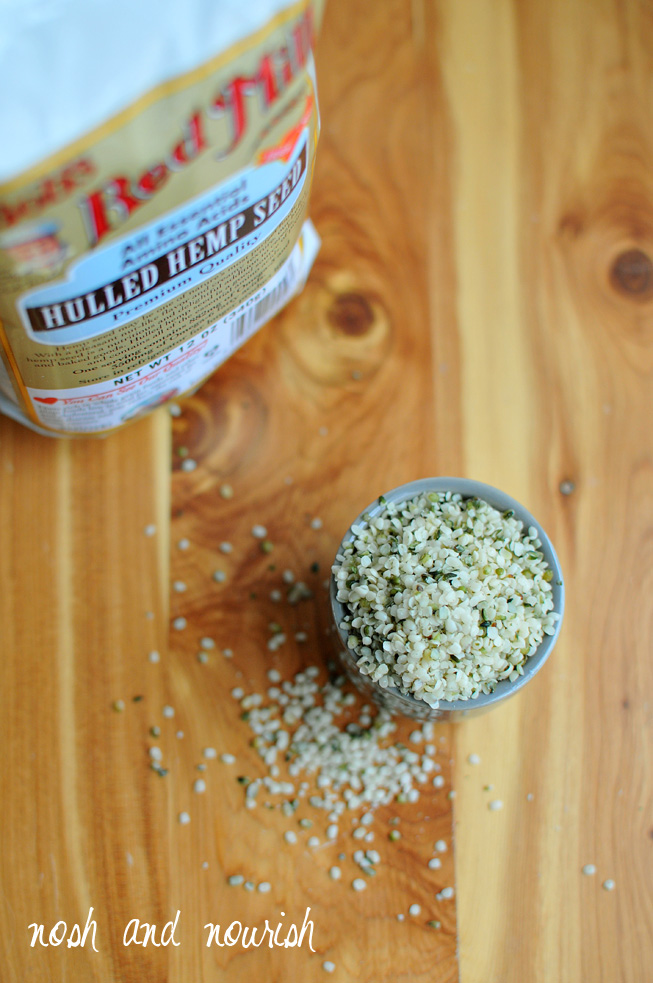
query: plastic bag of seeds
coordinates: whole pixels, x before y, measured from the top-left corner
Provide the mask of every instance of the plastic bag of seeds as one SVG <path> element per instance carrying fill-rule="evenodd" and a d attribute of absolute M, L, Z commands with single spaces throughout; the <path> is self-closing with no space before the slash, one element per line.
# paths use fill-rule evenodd
<path fill-rule="evenodd" d="M 0 160 L 0 411 L 41 432 L 58 436 L 107 432 L 198 386 L 302 287 L 320 242 L 306 215 L 319 128 L 313 48 L 323 0 L 183 0 L 0 0 L 0 133 L 3 150 Z"/>

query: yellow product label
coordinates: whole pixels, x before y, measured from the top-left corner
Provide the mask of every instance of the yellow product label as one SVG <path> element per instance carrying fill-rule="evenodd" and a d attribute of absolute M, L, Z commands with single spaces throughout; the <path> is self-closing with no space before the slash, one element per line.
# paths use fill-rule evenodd
<path fill-rule="evenodd" d="M 60 433 L 91 433 L 111 429 L 198 384 L 302 286 L 318 244 L 306 215 L 319 124 L 313 69 L 313 5 L 303 2 L 283 12 L 261 30 L 204 65 L 149 92 L 123 112 L 47 160 L 0 187 L 0 338 L 4 350 L 5 378 L 0 395 L 8 396 L 7 374 L 13 384 L 13 400 L 41 427 Z"/>

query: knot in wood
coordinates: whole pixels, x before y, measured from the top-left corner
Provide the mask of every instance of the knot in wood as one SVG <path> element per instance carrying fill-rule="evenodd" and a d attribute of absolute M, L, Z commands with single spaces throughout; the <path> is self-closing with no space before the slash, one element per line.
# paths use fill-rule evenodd
<path fill-rule="evenodd" d="M 374 322 L 374 315 L 371 307 L 367 300 L 362 295 L 355 293 L 345 293 L 335 299 L 328 311 L 328 320 L 333 327 L 345 334 L 351 336 L 359 336 L 369 332 Z"/>
<path fill-rule="evenodd" d="M 640 299 L 653 292 L 653 264 L 649 256 L 642 249 L 634 248 L 623 252 L 614 260 L 610 273 L 610 278 L 613 288 L 623 294 Z"/>

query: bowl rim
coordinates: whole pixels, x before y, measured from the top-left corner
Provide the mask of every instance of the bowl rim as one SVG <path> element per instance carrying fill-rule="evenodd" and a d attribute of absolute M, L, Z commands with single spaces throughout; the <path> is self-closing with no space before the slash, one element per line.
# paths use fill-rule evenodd
<path fill-rule="evenodd" d="M 437 476 L 414 480 L 383 493 L 354 519 L 341 539 L 336 554 L 353 538 L 352 527 L 366 522 L 364 516 L 375 517 L 387 503 L 404 501 L 429 492 L 448 492 L 461 495 L 465 498 L 478 497 L 501 511 L 513 509 L 517 518 L 524 523 L 525 529 L 532 525 L 536 528 L 544 557 L 553 573 L 552 587 L 555 612 L 559 615 L 553 635 L 545 635 L 536 652 L 528 658 L 523 672 L 515 681 L 501 680 L 491 694 L 481 694 L 474 699 L 440 700 L 438 706 L 432 708 L 435 713 L 465 713 L 490 707 L 513 695 L 526 685 L 544 665 L 560 635 L 565 609 L 565 592 L 564 579 L 558 556 L 548 535 L 538 520 L 517 500 L 497 487 L 472 479 L 448 476 Z M 345 607 L 337 598 L 332 564 L 330 576 L 330 601 L 336 629 L 342 645 L 347 649 L 346 638 L 339 624 Z M 384 691 L 399 700 L 424 707 L 431 707 L 425 701 L 388 686 Z"/>

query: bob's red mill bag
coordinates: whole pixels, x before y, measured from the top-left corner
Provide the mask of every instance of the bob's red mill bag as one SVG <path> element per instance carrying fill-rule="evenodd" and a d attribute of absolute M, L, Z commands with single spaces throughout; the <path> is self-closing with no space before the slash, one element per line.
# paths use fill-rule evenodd
<path fill-rule="evenodd" d="M 323 0 L 93 0 L 4 0 L 0 28 L 0 148 L 0 410 L 32 428 L 54 436 L 106 432 L 197 386 L 302 287 L 320 242 L 306 215 L 319 126 L 312 48 Z"/>

